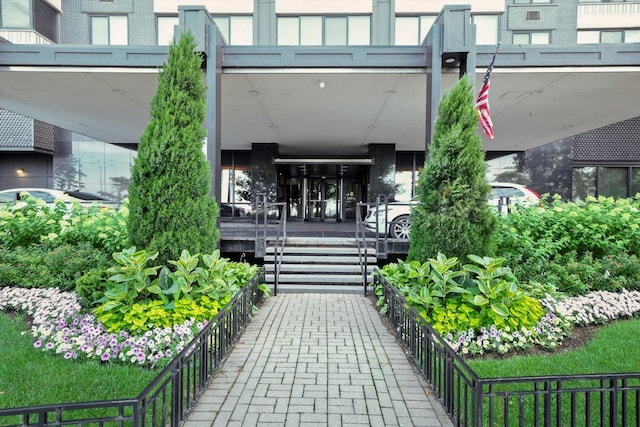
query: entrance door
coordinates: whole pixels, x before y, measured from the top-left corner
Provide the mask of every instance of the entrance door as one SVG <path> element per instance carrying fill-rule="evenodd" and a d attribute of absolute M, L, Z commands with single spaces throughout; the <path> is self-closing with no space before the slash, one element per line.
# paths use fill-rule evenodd
<path fill-rule="evenodd" d="M 310 178 L 308 189 L 308 206 L 309 212 L 308 217 L 310 221 L 334 221 L 338 219 L 338 185 L 336 179 L 326 178 Z"/>

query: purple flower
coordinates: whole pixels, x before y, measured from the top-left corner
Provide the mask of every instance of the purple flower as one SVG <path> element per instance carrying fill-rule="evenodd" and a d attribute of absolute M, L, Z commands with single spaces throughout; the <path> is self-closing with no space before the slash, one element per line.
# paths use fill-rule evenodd
<path fill-rule="evenodd" d="M 36 348 L 40 348 L 42 345 L 42 341 L 38 340 L 36 341 L 35 341 L 33 345 L 35 349 Z"/>

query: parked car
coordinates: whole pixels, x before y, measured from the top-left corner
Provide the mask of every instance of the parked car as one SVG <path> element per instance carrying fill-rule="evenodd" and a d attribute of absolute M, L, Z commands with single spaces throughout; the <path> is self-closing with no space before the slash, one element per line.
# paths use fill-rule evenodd
<path fill-rule="evenodd" d="M 246 217 L 246 213 L 245 209 L 239 206 L 234 206 L 229 203 L 221 203 L 219 213 L 220 211 L 219 217 Z"/>
<path fill-rule="evenodd" d="M 399 202 L 392 202 L 369 207 L 366 216 L 364 220 L 366 229 L 383 235 L 387 233 L 389 237 L 399 239 L 408 239 L 411 225 L 410 214 L 413 206 L 417 205 L 417 199 L 412 199 L 411 201 Z M 529 187 L 519 184 L 495 182 L 490 184 L 492 188 L 492 192 L 488 201 L 489 205 L 496 208 L 499 212 L 508 213 L 511 206 L 516 205 L 528 206 L 540 203 L 540 195 Z"/>
<path fill-rule="evenodd" d="M 88 206 L 92 204 L 97 204 L 104 207 L 110 207 L 117 208 L 119 204 L 116 202 L 95 194 L 81 191 L 72 191 L 41 188 L 14 188 L 0 191 L 0 204 L 6 204 L 18 202 L 22 199 L 22 194 L 27 193 L 36 199 L 40 199 L 48 204 L 52 204 L 57 200 L 61 200 L 68 203 L 76 202 L 84 206 Z"/>

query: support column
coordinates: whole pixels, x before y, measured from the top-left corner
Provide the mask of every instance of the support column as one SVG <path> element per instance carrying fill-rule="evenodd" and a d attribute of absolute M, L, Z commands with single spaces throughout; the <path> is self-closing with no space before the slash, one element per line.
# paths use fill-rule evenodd
<path fill-rule="evenodd" d="M 277 37 L 276 28 L 277 26 L 275 8 L 275 0 L 254 0 L 254 21 L 253 25 L 254 31 L 254 44 L 262 46 L 273 46 L 277 45 Z"/>
<path fill-rule="evenodd" d="M 395 0 L 373 0 L 372 26 L 371 31 L 373 37 L 371 41 L 372 45 L 393 45 L 395 42 Z"/>
<path fill-rule="evenodd" d="M 395 144 L 369 144 L 369 156 L 374 160 L 374 164 L 370 167 L 369 176 L 368 201 L 373 203 L 378 195 L 386 195 L 389 200 L 393 200 L 395 196 L 396 151 Z"/>
<path fill-rule="evenodd" d="M 252 200 L 255 202 L 257 194 L 261 193 L 265 194 L 269 202 L 277 202 L 278 177 L 276 167 L 272 160 L 278 157 L 279 149 L 278 144 L 274 143 L 252 143 L 251 162 Z"/>
<path fill-rule="evenodd" d="M 208 50 L 206 58 L 207 104 L 206 118 L 207 128 L 207 132 L 206 155 L 210 163 L 211 169 L 211 194 L 219 204 L 221 197 L 221 98 L 222 50 L 223 38 L 214 23 L 208 24 Z"/>

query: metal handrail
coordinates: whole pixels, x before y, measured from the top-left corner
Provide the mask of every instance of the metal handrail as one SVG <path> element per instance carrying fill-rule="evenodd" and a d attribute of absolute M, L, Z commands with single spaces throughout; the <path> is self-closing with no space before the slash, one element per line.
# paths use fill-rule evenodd
<path fill-rule="evenodd" d="M 269 202 L 265 193 L 259 193 L 256 198 L 255 221 L 255 257 L 266 256 L 266 250 L 267 242 L 271 240 L 274 242 L 274 295 L 276 295 L 285 247 L 287 235 L 286 228 L 287 221 L 286 202 Z M 279 215 L 277 219 L 271 221 L 271 224 L 275 224 L 275 236 L 271 238 L 269 227 L 270 222 L 268 217 L 268 211 L 278 209 Z M 262 221 L 260 217 L 260 211 L 262 211 Z M 262 222 L 262 229 L 259 228 Z"/>
<path fill-rule="evenodd" d="M 368 275 L 368 264 L 367 260 L 368 254 L 368 247 L 366 237 L 366 228 L 362 216 L 362 210 L 365 209 L 368 204 L 358 203 L 356 205 L 356 242 L 359 259 L 359 263 L 362 274 L 364 293 L 365 297 L 367 295 Z"/>

